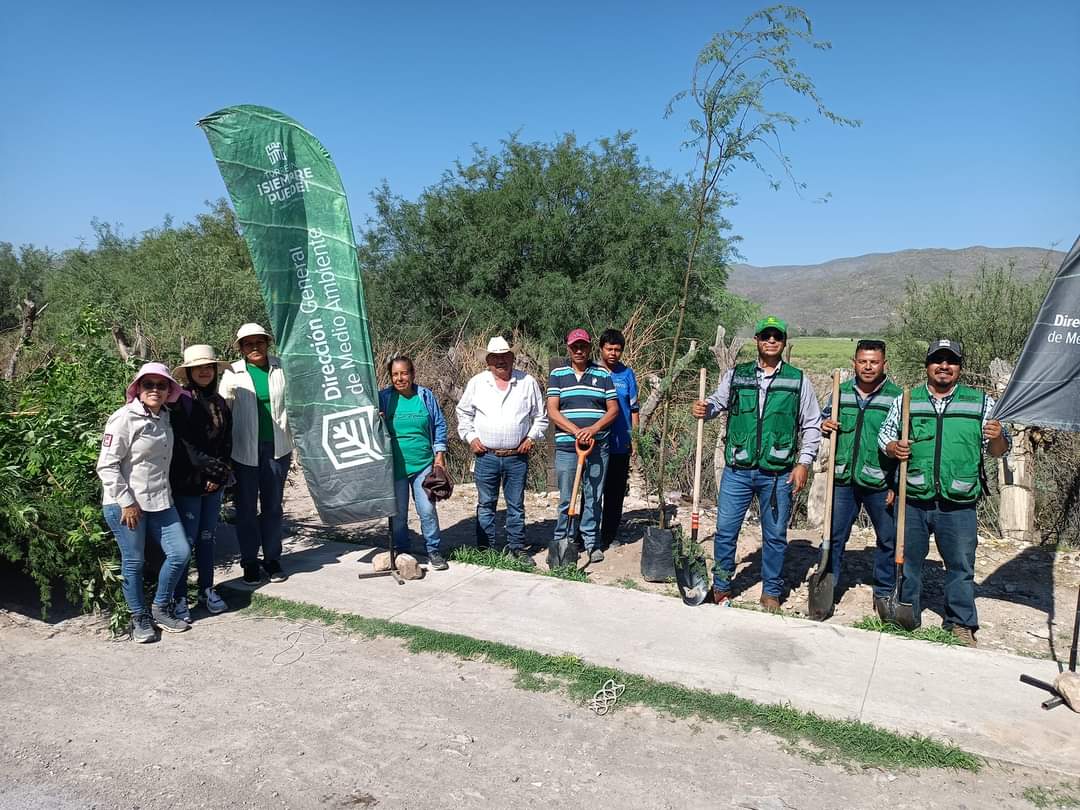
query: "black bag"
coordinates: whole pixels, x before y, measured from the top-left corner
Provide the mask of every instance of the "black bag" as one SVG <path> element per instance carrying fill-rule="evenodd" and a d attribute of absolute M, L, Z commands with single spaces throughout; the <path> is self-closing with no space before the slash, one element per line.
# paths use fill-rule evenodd
<path fill-rule="evenodd" d="M 660 529 L 654 526 L 649 526 L 646 530 L 643 542 L 641 562 L 641 574 L 643 579 L 650 582 L 666 582 L 675 579 L 675 569 L 673 561 L 673 532 L 668 529 Z"/>

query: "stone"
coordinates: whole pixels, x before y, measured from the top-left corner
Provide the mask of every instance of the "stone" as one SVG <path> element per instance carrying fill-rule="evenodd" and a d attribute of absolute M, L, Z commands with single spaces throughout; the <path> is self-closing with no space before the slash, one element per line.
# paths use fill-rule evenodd
<path fill-rule="evenodd" d="M 423 571 L 415 557 L 407 553 L 397 553 L 396 558 L 396 565 L 399 575 L 406 580 L 415 580 L 423 577 Z M 388 551 L 376 554 L 372 559 L 373 571 L 378 572 L 388 571 L 390 567 L 390 556 Z"/>
<path fill-rule="evenodd" d="M 1068 671 L 1059 674 L 1056 678 L 1054 684 L 1055 688 L 1065 701 L 1068 706 L 1075 712 L 1080 712 L 1080 673 Z"/>
<path fill-rule="evenodd" d="M 377 572 L 388 571 L 390 567 L 390 555 L 388 551 L 376 554 L 372 560 L 372 566 L 374 571 Z"/>

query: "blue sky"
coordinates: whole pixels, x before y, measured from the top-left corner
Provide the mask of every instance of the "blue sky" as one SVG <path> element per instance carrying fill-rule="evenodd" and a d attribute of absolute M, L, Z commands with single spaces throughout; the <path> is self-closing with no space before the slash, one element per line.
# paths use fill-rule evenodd
<path fill-rule="evenodd" d="M 225 191 L 196 119 L 231 104 L 254 103 L 280 109 L 313 130 L 336 159 L 359 228 L 371 210 L 369 194 L 384 178 L 398 194 L 412 198 L 476 144 L 492 147 L 514 130 L 525 140 L 549 141 L 572 130 L 581 142 L 632 129 L 641 154 L 657 167 L 681 174 L 692 168 L 692 155 L 680 149 L 688 107 L 665 121 L 664 105 L 688 80 L 695 55 L 713 32 L 737 26 L 757 3 L 541 3 L 55 3 L 44 0 L 6 8 L 0 36 L 0 240 L 65 248 L 91 237 L 91 218 L 120 224 L 127 235 L 158 225 L 167 214 L 186 221 Z M 810 186 L 802 196 L 769 188 L 764 178 L 748 166 L 730 180 L 740 204 L 728 212 L 746 259 L 755 264 L 798 264 L 903 248 L 1026 245 L 1067 249 L 1080 230 L 1080 70 L 1074 44 L 1080 40 L 1080 4 L 1073 2 L 833 2 L 806 2 L 818 35 L 833 42 L 833 51 L 804 53 L 801 63 L 833 110 L 864 121 L 860 129 L 841 129 L 814 119 L 785 140 L 799 178 Z M 807 106 L 793 102 L 790 111 L 809 116 Z"/>

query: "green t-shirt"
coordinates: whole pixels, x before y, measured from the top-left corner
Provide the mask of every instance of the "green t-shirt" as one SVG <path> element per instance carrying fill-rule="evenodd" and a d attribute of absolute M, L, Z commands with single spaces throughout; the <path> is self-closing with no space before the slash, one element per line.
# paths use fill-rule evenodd
<path fill-rule="evenodd" d="M 391 393 L 386 415 L 392 440 L 392 444 L 395 480 L 400 480 L 420 472 L 434 461 L 429 414 L 422 398 L 417 393 L 410 397 L 402 397 L 395 391 Z"/>
<path fill-rule="evenodd" d="M 258 441 L 263 442 L 274 442 L 274 428 L 270 401 L 269 384 L 269 368 L 263 369 L 256 365 L 246 363 L 246 368 L 252 379 L 257 402 L 258 424 Z"/>

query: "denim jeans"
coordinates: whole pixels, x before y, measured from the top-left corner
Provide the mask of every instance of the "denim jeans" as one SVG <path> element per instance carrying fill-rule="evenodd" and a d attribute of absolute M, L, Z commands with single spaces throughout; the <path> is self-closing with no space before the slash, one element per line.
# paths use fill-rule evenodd
<path fill-rule="evenodd" d="M 207 588 L 214 587 L 214 543 L 224 489 L 220 488 L 214 492 L 199 496 L 174 495 L 174 499 L 179 516 L 196 562 L 198 589 L 200 594 Z M 177 584 L 176 595 L 177 600 L 186 593 L 189 566 L 186 566 L 183 575 Z"/>
<path fill-rule="evenodd" d="M 410 548 L 408 528 L 408 508 L 410 492 L 419 518 L 427 553 L 438 552 L 441 542 L 440 529 L 435 505 L 429 498 L 422 485 L 432 469 L 431 464 L 423 470 L 405 478 L 394 481 L 397 514 L 391 519 L 391 526 L 394 538 L 395 550 L 405 552 Z"/>
<path fill-rule="evenodd" d="M 895 585 L 895 548 L 896 526 L 894 508 L 886 506 L 888 490 L 875 490 L 856 485 L 838 485 L 834 486 L 834 496 L 831 526 L 830 566 L 836 585 L 840 584 L 842 572 L 842 562 L 846 544 L 850 536 L 851 530 L 861 508 L 865 509 L 874 527 L 877 541 L 874 559 L 873 592 L 876 597 L 884 597 L 891 594 Z"/>
<path fill-rule="evenodd" d="M 787 526 L 790 513 L 792 494 L 787 472 L 772 473 L 754 469 L 738 469 L 727 466 L 723 471 L 718 498 L 717 530 L 714 539 L 714 587 L 720 590 L 730 590 L 730 581 L 735 569 L 737 540 L 747 511 L 754 496 L 758 499 L 762 533 L 761 571 L 764 595 L 780 597 L 785 589 L 782 574 L 787 542 Z M 775 493 L 775 512 L 772 506 Z"/>
<path fill-rule="evenodd" d="M 506 506 L 506 545 L 513 551 L 525 549 L 525 533 L 524 495 L 528 469 L 528 455 L 497 456 L 490 451 L 475 457 L 474 475 L 477 492 L 476 529 L 477 546 L 483 548 L 494 546 L 496 537 L 495 523 L 498 497 L 501 484 Z"/>
<path fill-rule="evenodd" d="M 956 504 L 939 500 L 922 502 L 908 500 L 905 512 L 905 556 L 902 601 L 911 604 L 917 621 L 921 621 L 922 568 L 929 549 L 929 537 L 932 532 L 945 567 L 944 598 L 944 628 L 957 625 L 977 630 L 978 624 L 974 595 L 974 568 L 977 539 L 976 506 Z"/>
<path fill-rule="evenodd" d="M 274 443 L 259 441 L 258 467 L 234 463 L 236 482 L 236 530 L 242 564 L 256 562 L 261 548 L 265 561 L 275 561 L 280 559 L 282 551 L 283 495 L 285 483 L 291 461 L 291 453 L 274 459 Z"/>
<path fill-rule="evenodd" d="M 615 541 L 622 517 L 623 506 L 630 467 L 630 453 L 619 453 L 609 455 L 605 478 L 603 497 L 603 509 L 600 532 L 601 546 L 606 549 Z"/>
<path fill-rule="evenodd" d="M 605 475 L 608 459 L 607 445 L 601 445 L 593 450 L 586 459 L 583 468 L 581 490 L 576 511 L 580 516 L 578 529 L 586 550 L 591 551 L 598 547 L 598 534 Z M 577 459 L 576 452 L 555 450 L 555 469 L 560 495 L 559 511 L 553 539 L 559 541 L 567 536 L 569 502 L 576 473 Z M 574 542 L 574 537 L 569 537 L 570 542 Z"/>
<path fill-rule="evenodd" d="M 117 504 L 105 504 L 103 508 L 103 514 L 118 544 L 121 553 L 122 591 L 132 615 L 147 614 L 143 593 L 143 572 L 145 557 L 145 543 L 147 536 L 161 547 L 165 558 L 160 570 L 153 604 L 160 606 L 166 606 L 173 597 L 177 584 L 184 572 L 190 555 L 190 549 L 177 511 L 173 506 L 165 510 L 142 513 L 134 531 L 121 523 L 122 508 Z"/>

